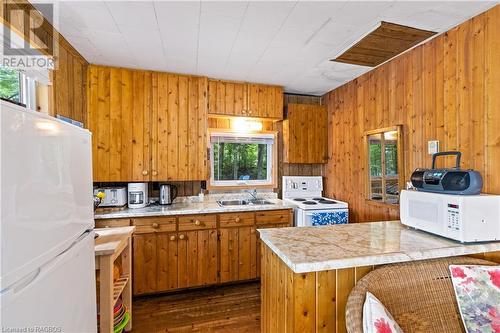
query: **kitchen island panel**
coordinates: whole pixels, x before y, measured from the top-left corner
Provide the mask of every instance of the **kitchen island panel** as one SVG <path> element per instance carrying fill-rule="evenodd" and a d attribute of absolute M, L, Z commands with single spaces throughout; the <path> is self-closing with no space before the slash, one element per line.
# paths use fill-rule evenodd
<path fill-rule="evenodd" d="M 294 273 L 266 244 L 262 244 L 262 268 L 261 285 L 262 308 L 261 312 L 262 318 L 261 327 L 263 332 L 336 332 L 346 332 L 345 325 L 345 308 L 348 296 L 357 281 L 369 272 L 374 269 L 374 266 L 368 266 L 304 273 Z"/>

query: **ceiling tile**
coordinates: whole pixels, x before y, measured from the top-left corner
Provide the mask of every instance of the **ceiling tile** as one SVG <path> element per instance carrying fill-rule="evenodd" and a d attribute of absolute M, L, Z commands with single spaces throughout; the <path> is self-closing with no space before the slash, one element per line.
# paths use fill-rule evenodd
<path fill-rule="evenodd" d="M 147 29 L 157 29 L 157 25 L 155 12 L 152 1 L 107 1 L 106 4 L 117 25 L 122 26 L 134 27 L 142 30 Z"/>
<path fill-rule="evenodd" d="M 229 17 L 234 17 L 239 18 L 243 16 L 247 8 L 249 2 L 241 1 L 201 1 L 201 14 L 204 15 L 216 16 Z"/>
<path fill-rule="evenodd" d="M 59 11 L 61 18 L 66 18 L 75 22 L 75 24 L 81 29 L 90 29 L 111 32 L 119 32 L 112 16 L 107 7 L 103 1 L 69 1 L 67 2 L 61 2 L 60 5 Z"/>

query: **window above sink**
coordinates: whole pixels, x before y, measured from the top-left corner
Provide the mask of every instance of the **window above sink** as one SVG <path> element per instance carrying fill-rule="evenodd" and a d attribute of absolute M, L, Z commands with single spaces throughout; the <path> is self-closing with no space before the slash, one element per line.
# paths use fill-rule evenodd
<path fill-rule="evenodd" d="M 218 189 L 223 188 L 247 188 L 266 187 L 271 188 L 275 187 L 276 179 L 276 166 L 277 162 L 276 141 L 276 133 L 248 133 L 220 132 L 210 132 L 210 187 Z"/>

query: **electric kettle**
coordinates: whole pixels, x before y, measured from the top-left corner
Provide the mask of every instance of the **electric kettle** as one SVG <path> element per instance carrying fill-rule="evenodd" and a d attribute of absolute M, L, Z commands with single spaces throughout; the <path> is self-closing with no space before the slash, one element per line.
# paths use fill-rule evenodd
<path fill-rule="evenodd" d="M 162 184 L 161 186 L 160 184 L 159 204 L 162 205 L 168 205 L 172 204 L 174 199 L 177 197 L 178 191 L 177 187 L 174 185 L 166 184 Z"/>

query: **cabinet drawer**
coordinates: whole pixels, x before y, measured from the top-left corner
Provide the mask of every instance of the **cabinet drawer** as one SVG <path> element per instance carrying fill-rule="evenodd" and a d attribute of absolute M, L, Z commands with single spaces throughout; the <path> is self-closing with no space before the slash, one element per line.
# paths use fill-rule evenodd
<path fill-rule="evenodd" d="M 202 229 L 212 229 L 216 228 L 216 214 L 204 214 L 202 215 L 195 215 L 179 216 L 179 231 L 199 230 Z"/>
<path fill-rule="evenodd" d="M 143 218 L 132 219 L 132 225 L 136 226 L 135 234 L 158 232 L 176 232 L 176 217 L 147 217 Z"/>
<path fill-rule="evenodd" d="M 100 228 L 117 227 L 121 227 L 130 226 L 130 219 L 126 218 L 122 218 L 118 219 L 96 219 L 95 222 L 95 228 Z"/>
<path fill-rule="evenodd" d="M 256 225 L 273 224 L 291 224 L 292 214 L 291 210 L 276 210 L 274 211 L 260 211 L 256 212 Z"/>
<path fill-rule="evenodd" d="M 249 226 L 254 225 L 255 219 L 254 212 L 249 212 L 245 213 L 241 212 L 242 213 L 234 213 L 220 214 L 219 216 L 220 226 L 221 228 L 226 227 L 230 227 Z"/>

